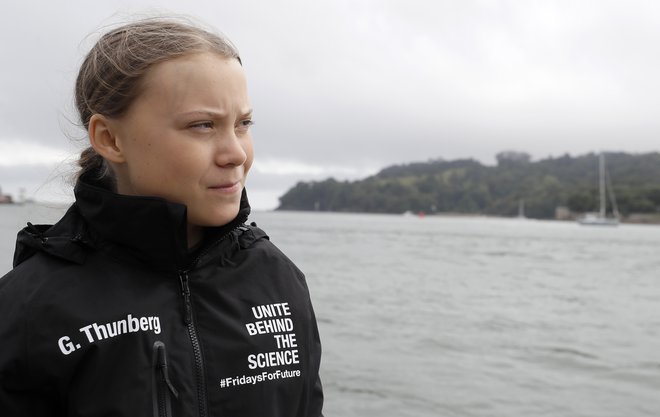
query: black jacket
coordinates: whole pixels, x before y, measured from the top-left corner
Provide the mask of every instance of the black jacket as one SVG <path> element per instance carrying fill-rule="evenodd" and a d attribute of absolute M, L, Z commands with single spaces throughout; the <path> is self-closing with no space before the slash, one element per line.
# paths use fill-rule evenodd
<path fill-rule="evenodd" d="M 52 226 L 29 226 L 19 233 L 13 270 L 0 280 L 0 416 L 62 416 L 205 416 L 304 417 L 321 416 L 323 397 L 318 375 L 321 351 L 317 327 L 304 276 L 270 241 L 262 229 L 244 224 L 250 209 L 244 194 L 239 217 L 224 227 L 207 229 L 203 245 L 191 256 L 186 245 L 186 207 L 157 198 L 121 196 L 82 181 L 75 188 L 76 201 L 59 222 Z"/>

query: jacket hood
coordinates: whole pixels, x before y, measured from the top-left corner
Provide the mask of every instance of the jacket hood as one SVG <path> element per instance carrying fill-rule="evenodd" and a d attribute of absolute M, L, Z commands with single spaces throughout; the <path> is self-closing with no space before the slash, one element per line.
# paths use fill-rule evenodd
<path fill-rule="evenodd" d="M 77 263 L 82 264 L 86 257 L 89 242 L 85 240 L 86 233 L 84 223 L 74 220 L 79 217 L 75 203 L 66 213 L 60 221 L 54 225 L 34 225 L 30 223 L 18 233 L 12 266 L 17 266 L 38 252 L 44 252 L 58 258 Z"/>
<path fill-rule="evenodd" d="M 75 202 L 59 222 L 54 225 L 34 225 L 30 224 L 19 233 L 14 258 L 14 267 L 39 251 L 73 262 L 83 263 L 90 247 L 100 247 L 114 255 L 148 264 L 159 269 L 179 269 L 185 266 L 188 258 L 187 229 L 187 210 L 185 205 L 171 202 L 162 198 L 120 195 L 102 187 L 99 183 L 94 183 L 83 177 L 79 180 L 74 189 Z M 247 194 L 244 188 L 239 212 L 236 218 L 226 225 L 205 229 L 205 237 L 202 245 L 207 245 L 229 232 L 246 221 L 250 211 Z"/>

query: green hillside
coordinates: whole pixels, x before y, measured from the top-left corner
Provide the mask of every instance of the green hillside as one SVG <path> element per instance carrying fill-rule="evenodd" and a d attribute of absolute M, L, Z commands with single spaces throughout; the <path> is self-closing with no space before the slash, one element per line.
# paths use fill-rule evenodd
<path fill-rule="evenodd" d="M 300 182 L 280 197 L 279 210 L 306 210 L 383 213 L 423 212 L 428 213 L 455 213 L 512 216 L 517 214 L 520 199 L 524 201 L 526 216 L 541 219 L 554 218 L 556 208 L 562 206 L 575 213 L 598 211 L 598 155 L 594 153 L 576 157 L 565 156 L 532 162 L 527 154 L 515 152 L 503 152 L 497 155 L 497 166 L 488 166 L 471 159 L 450 161 L 438 160 L 391 166 L 370 177 L 352 182 L 331 179 L 315 182 Z M 606 153 L 607 168 L 620 210 L 624 216 L 634 213 L 660 213 L 660 153 L 635 154 Z"/>

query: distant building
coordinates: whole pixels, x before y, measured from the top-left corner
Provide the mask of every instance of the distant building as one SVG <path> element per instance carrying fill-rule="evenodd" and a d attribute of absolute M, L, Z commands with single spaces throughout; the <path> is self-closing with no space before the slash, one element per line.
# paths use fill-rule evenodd
<path fill-rule="evenodd" d="M 11 196 L 10 195 L 6 195 L 2 193 L 2 189 L 0 187 L 0 204 L 9 204 L 13 203 L 13 200 Z"/>
<path fill-rule="evenodd" d="M 563 206 L 557 206 L 555 210 L 555 219 L 558 220 L 574 220 L 574 215 L 567 207 Z"/>
<path fill-rule="evenodd" d="M 625 219 L 626 223 L 649 224 L 660 224 L 660 213 L 630 213 Z"/>

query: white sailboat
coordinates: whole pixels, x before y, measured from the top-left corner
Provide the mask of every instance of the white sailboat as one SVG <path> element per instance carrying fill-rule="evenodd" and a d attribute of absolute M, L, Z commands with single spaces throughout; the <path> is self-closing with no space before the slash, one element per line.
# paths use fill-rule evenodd
<path fill-rule="evenodd" d="M 599 180 L 600 202 L 600 209 L 598 213 L 588 213 L 577 221 L 582 225 L 609 226 L 617 226 L 619 223 L 619 214 L 613 190 L 605 169 L 605 160 L 604 153 L 601 152 L 599 158 Z M 609 194 L 612 207 L 613 217 L 607 217 L 607 195 Z"/>
<path fill-rule="evenodd" d="M 525 206 L 524 199 L 519 199 L 517 220 L 518 219 L 523 220 L 527 220 L 527 218 L 525 214 Z"/>

